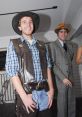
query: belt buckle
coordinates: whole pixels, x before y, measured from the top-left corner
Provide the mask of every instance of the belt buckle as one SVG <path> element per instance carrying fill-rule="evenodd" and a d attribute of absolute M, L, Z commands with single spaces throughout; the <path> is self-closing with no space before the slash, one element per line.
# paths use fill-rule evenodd
<path fill-rule="evenodd" d="M 40 87 L 40 82 L 38 82 L 36 88 L 37 91 Z"/>

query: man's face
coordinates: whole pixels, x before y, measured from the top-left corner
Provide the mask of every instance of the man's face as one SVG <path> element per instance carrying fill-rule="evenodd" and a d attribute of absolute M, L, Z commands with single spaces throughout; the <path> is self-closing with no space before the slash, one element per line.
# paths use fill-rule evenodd
<path fill-rule="evenodd" d="M 22 30 L 22 34 L 27 35 L 28 35 L 28 36 L 32 34 L 34 26 L 33 28 L 33 22 L 31 17 L 24 16 L 26 17 L 21 18 L 19 22 L 19 27 L 18 27 L 21 32 Z"/>
<path fill-rule="evenodd" d="M 66 40 L 66 39 L 68 35 L 68 34 L 67 30 L 63 29 L 62 29 L 60 30 L 59 30 L 58 34 L 58 38 L 62 41 Z"/>

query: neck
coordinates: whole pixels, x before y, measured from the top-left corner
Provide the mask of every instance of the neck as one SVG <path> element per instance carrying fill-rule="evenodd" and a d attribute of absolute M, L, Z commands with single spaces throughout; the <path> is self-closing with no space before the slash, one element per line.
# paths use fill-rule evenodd
<path fill-rule="evenodd" d="M 27 35 L 23 34 L 23 37 L 28 40 L 32 40 L 32 35 Z"/>

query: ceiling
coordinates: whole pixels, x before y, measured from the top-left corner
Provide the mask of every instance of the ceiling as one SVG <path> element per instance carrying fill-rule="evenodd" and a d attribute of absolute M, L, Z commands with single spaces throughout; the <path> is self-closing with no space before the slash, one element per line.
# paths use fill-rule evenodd
<path fill-rule="evenodd" d="M 40 21 L 40 26 L 38 30 L 38 32 L 47 32 L 49 30 L 54 30 L 55 26 L 59 23 L 62 22 L 66 21 L 64 22 L 70 23 L 72 22 L 73 16 L 76 12 L 77 14 L 77 9 L 79 9 L 82 5 L 82 0 L 0 0 L 0 37 L 5 36 L 10 36 L 15 35 L 17 34 L 13 31 L 12 26 L 12 18 L 15 14 L 15 12 L 18 12 L 31 10 L 39 14 L 40 15 L 41 23 Z M 57 9 L 53 9 L 39 10 L 41 9 L 50 8 L 54 6 L 58 6 Z"/>

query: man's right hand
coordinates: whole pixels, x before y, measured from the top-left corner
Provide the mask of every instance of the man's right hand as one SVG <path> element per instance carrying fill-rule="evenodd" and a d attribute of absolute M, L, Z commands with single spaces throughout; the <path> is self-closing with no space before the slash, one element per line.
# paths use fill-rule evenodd
<path fill-rule="evenodd" d="M 30 111 L 34 112 L 35 107 L 36 109 L 36 104 L 33 100 L 32 98 L 32 94 L 29 94 L 27 95 L 24 89 L 20 80 L 19 76 L 15 76 L 11 78 L 11 82 L 13 83 L 15 89 L 19 95 L 22 100 L 24 105 L 25 105 L 27 112 L 30 113 Z"/>
<path fill-rule="evenodd" d="M 34 108 L 36 108 L 36 104 L 33 100 L 32 98 L 32 94 L 27 94 L 29 95 L 26 94 L 22 99 L 23 102 L 25 106 L 28 113 L 29 114 L 31 109 L 32 112 L 34 112 Z"/>
<path fill-rule="evenodd" d="M 63 81 L 63 82 L 65 86 L 69 86 L 72 87 L 72 83 L 70 81 L 70 79 L 69 81 L 66 77 Z"/>

